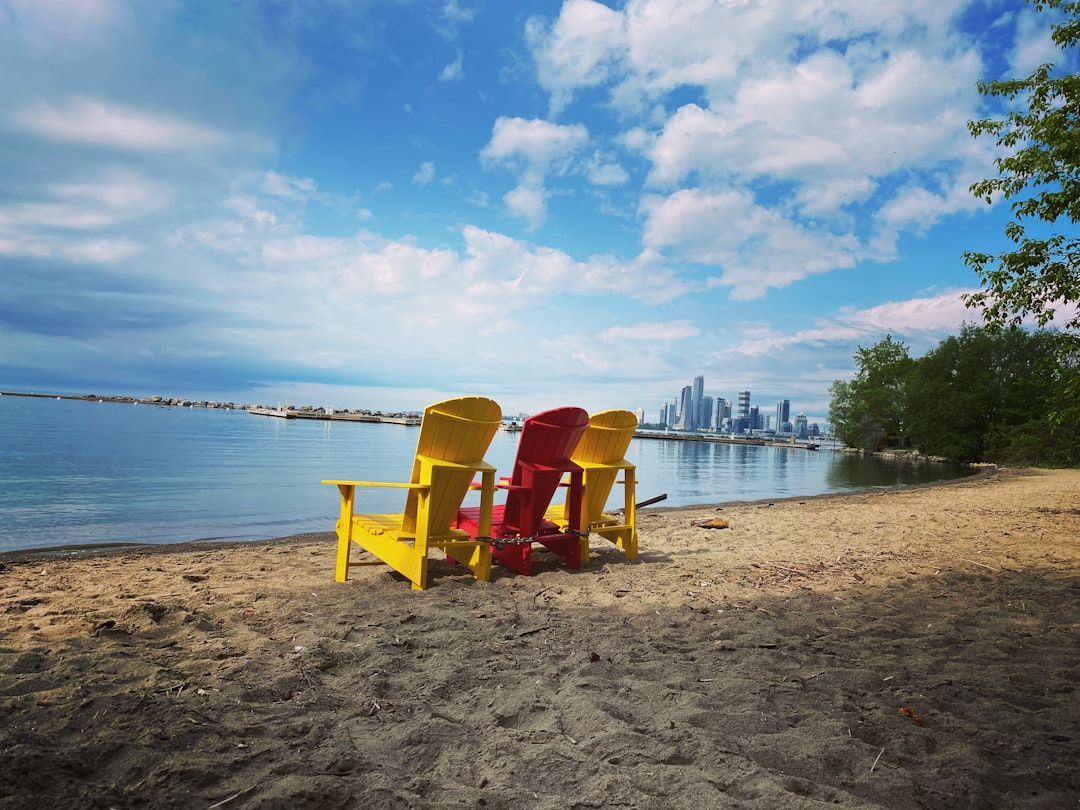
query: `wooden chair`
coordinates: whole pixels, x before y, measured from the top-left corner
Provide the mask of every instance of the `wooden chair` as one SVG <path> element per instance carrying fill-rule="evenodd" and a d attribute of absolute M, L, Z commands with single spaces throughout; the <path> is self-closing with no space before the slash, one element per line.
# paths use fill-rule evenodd
<path fill-rule="evenodd" d="M 582 519 L 584 523 L 581 557 L 583 564 L 589 560 L 589 533 L 598 534 L 623 550 L 627 559 L 632 561 L 637 555 L 637 542 L 635 500 L 636 484 L 635 476 L 636 466 L 624 458 L 637 425 L 637 418 L 632 412 L 625 410 L 610 410 L 591 415 L 589 425 L 572 455 L 572 461 L 583 469 Z M 562 527 L 570 526 L 572 503 L 569 497 L 566 504 L 551 506 L 545 516 Z M 613 487 L 617 483 L 623 486 L 623 507 L 621 515 L 604 512 Z"/>
<path fill-rule="evenodd" d="M 578 569 L 581 563 L 581 512 L 582 470 L 569 459 L 589 423 L 587 411 L 576 407 L 561 407 L 537 414 L 524 420 L 512 473 L 496 487 L 507 491 L 505 504 L 494 506 L 490 536 L 492 557 L 519 574 L 530 575 L 533 544 L 537 543 L 559 555 L 569 569 Z M 545 518 L 545 514 L 565 474 L 569 476 L 568 510 L 564 526 Z M 480 523 L 482 515 L 476 507 L 459 510 L 457 526 L 482 539 L 485 535 Z"/>
<path fill-rule="evenodd" d="M 408 578 L 414 590 L 426 589 L 428 553 L 433 547 L 442 550 L 448 559 L 468 567 L 478 580 L 490 580 L 491 556 L 488 544 L 474 542 L 469 533 L 454 526 L 456 516 L 475 476 L 481 474 L 481 504 L 477 511 L 478 533 L 486 537 L 490 532 L 496 470 L 482 459 L 501 422 L 501 408 L 492 400 L 480 397 L 465 397 L 432 404 L 424 411 L 410 482 L 404 483 L 328 480 L 321 483 L 336 485 L 341 495 L 340 515 L 337 524 L 338 545 L 335 580 L 346 581 L 350 566 L 379 563 L 349 559 L 354 542 Z M 358 514 L 354 512 L 356 487 L 400 487 L 408 490 L 403 514 Z"/>

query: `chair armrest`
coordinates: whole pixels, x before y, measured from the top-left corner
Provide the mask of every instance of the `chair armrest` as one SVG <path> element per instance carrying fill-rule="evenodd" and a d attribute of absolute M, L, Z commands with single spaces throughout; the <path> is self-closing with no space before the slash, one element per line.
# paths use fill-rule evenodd
<path fill-rule="evenodd" d="M 636 465 L 624 459 L 617 461 L 608 463 L 576 462 L 583 470 L 593 469 L 616 469 L 627 470 L 636 469 Z"/>
<path fill-rule="evenodd" d="M 403 488 L 414 489 L 426 489 L 427 485 L 422 484 L 379 482 L 345 480 L 321 480 L 322 484 L 342 486 L 362 486 Z"/>

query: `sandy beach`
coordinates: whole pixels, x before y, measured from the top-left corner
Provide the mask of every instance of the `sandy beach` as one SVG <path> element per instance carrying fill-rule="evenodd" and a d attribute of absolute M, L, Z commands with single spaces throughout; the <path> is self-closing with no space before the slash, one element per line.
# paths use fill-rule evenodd
<path fill-rule="evenodd" d="M 331 533 L 246 544 L 137 547 L 114 552 L 0 555 L 0 808 L 76 807 L 229 808 L 821 808 L 1076 808 L 1080 801 L 1080 471 L 1003 470 L 959 483 L 861 494 L 666 510 L 645 509 L 639 520 L 641 555 L 634 563 L 598 540 L 593 563 L 576 572 L 539 553 L 530 579 L 497 568 L 490 583 L 479 583 L 444 563 L 433 563 L 430 590 L 418 593 L 385 567 L 364 567 L 346 584 L 333 582 L 334 542 Z M 693 525 L 716 517 L 730 524 L 724 530 Z"/>

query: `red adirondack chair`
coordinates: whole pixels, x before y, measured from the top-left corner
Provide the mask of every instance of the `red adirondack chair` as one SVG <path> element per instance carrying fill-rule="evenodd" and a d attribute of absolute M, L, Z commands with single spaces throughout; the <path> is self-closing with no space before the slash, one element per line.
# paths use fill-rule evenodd
<path fill-rule="evenodd" d="M 506 503 L 495 506 L 492 513 L 491 556 L 517 573 L 531 575 L 532 543 L 538 543 L 562 557 L 568 569 L 579 569 L 581 562 L 581 530 L 582 470 L 570 458 L 589 423 L 587 411 L 577 407 L 562 407 L 536 414 L 523 422 L 516 458 L 511 476 L 504 478 L 497 488 L 506 489 Z M 544 517 L 565 474 L 569 474 L 568 521 L 562 526 Z M 475 508 L 459 509 L 457 525 L 475 537 L 479 535 L 479 510 Z"/>

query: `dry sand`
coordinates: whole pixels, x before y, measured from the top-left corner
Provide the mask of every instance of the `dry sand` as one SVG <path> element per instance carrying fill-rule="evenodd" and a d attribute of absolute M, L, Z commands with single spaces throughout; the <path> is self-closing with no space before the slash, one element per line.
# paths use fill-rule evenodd
<path fill-rule="evenodd" d="M 543 554 L 531 579 L 496 570 L 492 583 L 478 583 L 442 562 L 433 564 L 432 586 L 421 594 L 384 568 L 362 568 L 347 585 L 332 581 L 334 546 L 330 534 L 238 545 L 164 546 L 93 555 L 6 555 L 0 566 L 0 808 L 74 807 L 795 808 L 1077 808 L 1080 795 L 1080 471 L 1003 471 L 949 486 L 680 510 L 647 510 L 640 519 L 642 556 L 631 564 L 609 545 L 582 571 L 569 572 Z M 695 528 L 693 523 L 720 516 L 729 529 Z"/>

